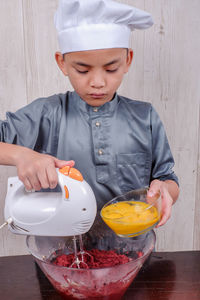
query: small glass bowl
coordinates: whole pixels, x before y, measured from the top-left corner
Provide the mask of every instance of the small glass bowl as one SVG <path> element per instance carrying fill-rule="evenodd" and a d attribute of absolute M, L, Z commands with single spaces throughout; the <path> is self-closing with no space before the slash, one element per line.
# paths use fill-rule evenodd
<path fill-rule="evenodd" d="M 148 188 L 142 188 L 144 189 L 133 190 L 123 195 L 116 197 L 104 205 L 101 210 L 100 214 L 105 223 L 120 237 L 132 237 L 140 235 L 145 233 L 154 228 L 159 222 L 161 214 L 161 200 L 160 193 L 158 193 L 152 197 L 147 196 Z"/>

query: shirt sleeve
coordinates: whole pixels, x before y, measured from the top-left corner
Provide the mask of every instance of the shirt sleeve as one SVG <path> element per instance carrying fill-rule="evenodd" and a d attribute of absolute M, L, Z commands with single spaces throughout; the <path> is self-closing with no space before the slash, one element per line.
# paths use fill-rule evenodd
<path fill-rule="evenodd" d="M 61 107 L 58 97 L 53 97 L 37 99 L 30 104 L 20 109 L 16 113 L 7 112 L 6 116 L 6 120 L 0 122 L 0 141 L 2 142 L 24 146 L 34 150 L 38 152 L 51 154 L 55 155 L 57 150 L 58 136 L 59 123 L 61 118 Z"/>
<path fill-rule="evenodd" d="M 173 170 L 174 165 L 174 161 L 168 141 L 165 131 L 164 127 L 157 113 L 153 107 L 152 106 L 151 115 L 151 121 L 152 143 L 152 166 L 151 181 L 155 179 L 158 179 L 163 181 L 167 180 L 171 180 L 175 181 L 178 185 L 178 179 L 176 175 Z"/>

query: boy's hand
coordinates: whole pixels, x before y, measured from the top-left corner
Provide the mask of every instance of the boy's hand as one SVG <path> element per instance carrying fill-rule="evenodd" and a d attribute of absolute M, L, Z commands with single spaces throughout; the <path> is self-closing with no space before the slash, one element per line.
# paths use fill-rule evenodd
<path fill-rule="evenodd" d="M 157 180 L 153 180 L 150 185 L 149 191 L 148 191 L 147 195 L 148 197 L 152 197 L 158 192 L 160 192 L 161 196 L 161 219 L 159 223 L 156 227 L 160 227 L 160 226 L 164 225 L 171 216 L 171 212 L 173 203 L 174 203 L 173 199 L 170 194 L 168 190 L 168 185 L 163 181 Z"/>
<path fill-rule="evenodd" d="M 66 161 L 60 160 L 50 155 L 45 154 L 41 154 L 32 150 L 27 148 L 23 148 L 19 154 L 20 155 L 16 155 L 15 162 L 17 169 L 19 179 L 23 182 L 27 190 L 31 190 L 33 189 L 37 191 L 42 188 L 46 189 L 47 188 L 51 188 L 51 189 L 55 188 L 58 182 L 57 171 L 56 173 L 56 168 L 61 168 L 67 165 L 74 167 L 74 161 Z"/>

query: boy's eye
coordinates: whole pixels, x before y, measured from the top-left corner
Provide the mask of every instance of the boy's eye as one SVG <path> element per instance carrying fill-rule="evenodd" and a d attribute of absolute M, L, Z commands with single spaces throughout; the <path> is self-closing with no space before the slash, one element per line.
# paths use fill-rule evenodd
<path fill-rule="evenodd" d="M 116 69 L 112 70 L 105 70 L 109 73 L 113 73 L 117 71 L 119 69 Z"/>
<path fill-rule="evenodd" d="M 85 74 L 89 71 L 85 70 L 87 71 L 81 71 L 77 69 L 76 70 L 77 72 L 81 74 Z"/>

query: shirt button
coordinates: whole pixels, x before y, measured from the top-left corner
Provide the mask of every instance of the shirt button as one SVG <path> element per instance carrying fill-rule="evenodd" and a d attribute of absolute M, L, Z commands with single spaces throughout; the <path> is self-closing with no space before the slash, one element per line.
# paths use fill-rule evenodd
<path fill-rule="evenodd" d="M 98 108 L 96 107 L 94 107 L 93 110 L 94 112 L 98 112 Z"/>
<path fill-rule="evenodd" d="M 101 149 L 99 149 L 98 152 L 99 155 L 102 155 L 103 154 L 103 150 Z"/>
<path fill-rule="evenodd" d="M 97 128 L 98 127 L 100 126 L 100 122 L 96 122 L 95 124 Z"/>

